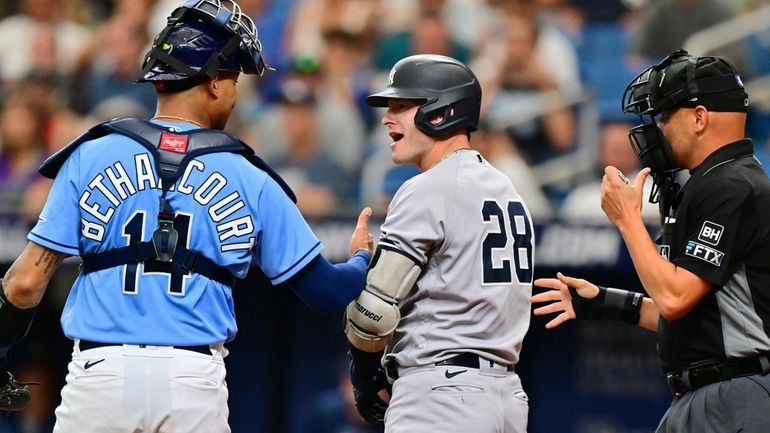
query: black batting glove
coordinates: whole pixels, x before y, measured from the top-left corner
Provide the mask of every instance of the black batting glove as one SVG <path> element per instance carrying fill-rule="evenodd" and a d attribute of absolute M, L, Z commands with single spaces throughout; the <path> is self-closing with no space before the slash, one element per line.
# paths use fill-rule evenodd
<path fill-rule="evenodd" d="M 390 391 L 390 386 L 384 369 L 381 364 L 382 352 L 371 353 L 362 351 L 349 344 L 349 355 L 351 359 L 350 375 L 353 388 L 355 407 L 364 420 L 373 425 L 383 426 L 385 415 L 388 405 L 378 394 L 383 389 Z"/>

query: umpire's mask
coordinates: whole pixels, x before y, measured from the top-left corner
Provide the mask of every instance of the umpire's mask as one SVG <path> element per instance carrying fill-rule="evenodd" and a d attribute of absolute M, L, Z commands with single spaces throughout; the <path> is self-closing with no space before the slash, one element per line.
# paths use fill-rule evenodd
<path fill-rule="evenodd" d="M 629 138 L 633 149 L 643 166 L 651 168 L 655 184 L 650 198 L 650 202 L 659 202 L 659 193 L 668 194 L 672 188 L 678 189 L 673 180 L 674 176 L 681 168 L 675 165 L 671 145 L 657 125 L 657 117 L 664 111 L 679 107 L 693 108 L 701 104 L 710 111 L 747 112 L 748 98 L 738 73 L 726 60 L 715 57 L 696 57 L 681 49 L 670 54 L 659 63 L 648 68 L 631 81 L 625 90 L 622 99 L 622 112 L 639 115 L 641 123 L 629 130 Z"/>

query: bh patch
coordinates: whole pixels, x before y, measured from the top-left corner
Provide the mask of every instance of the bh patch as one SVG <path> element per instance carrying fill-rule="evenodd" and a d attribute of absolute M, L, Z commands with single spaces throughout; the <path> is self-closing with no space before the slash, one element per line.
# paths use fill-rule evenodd
<path fill-rule="evenodd" d="M 708 221 L 704 221 L 703 225 L 700 231 L 698 236 L 698 240 L 710 245 L 714 246 L 718 245 L 719 242 L 724 231 L 724 226 Z"/>

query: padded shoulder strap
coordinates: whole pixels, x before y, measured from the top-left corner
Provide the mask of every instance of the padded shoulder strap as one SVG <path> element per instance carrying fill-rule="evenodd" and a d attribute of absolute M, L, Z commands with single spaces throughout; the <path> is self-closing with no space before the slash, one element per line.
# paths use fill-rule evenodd
<path fill-rule="evenodd" d="M 228 135 L 211 130 L 199 129 L 181 132 L 170 131 L 166 128 L 143 119 L 131 118 L 122 118 L 107 122 L 105 126 L 117 133 L 130 137 L 141 144 L 156 156 L 155 161 L 157 171 L 165 185 L 171 185 L 176 182 L 192 158 L 205 154 L 215 152 L 229 152 L 242 154 L 247 151 L 239 142 Z"/>
<path fill-rule="evenodd" d="M 296 203 L 296 197 L 286 182 L 263 160 L 256 155 L 252 148 L 230 134 L 221 131 L 206 129 L 198 129 L 179 132 L 173 131 L 143 119 L 133 118 L 118 118 L 95 126 L 61 150 L 47 159 L 41 166 L 39 170 L 43 176 L 53 179 L 71 153 L 82 143 L 102 137 L 110 133 L 117 133 L 128 137 L 141 144 L 153 154 L 157 172 L 165 185 L 172 185 L 179 177 L 191 159 L 204 154 L 216 152 L 229 152 L 242 155 L 255 166 L 266 173 L 277 182 L 292 201 Z"/>
<path fill-rule="evenodd" d="M 109 134 L 111 131 L 102 124 L 98 124 L 90 129 L 85 133 L 46 159 L 41 165 L 38 170 L 40 174 L 49 179 L 54 179 L 66 160 L 78 146 L 84 142 L 96 139 Z"/>

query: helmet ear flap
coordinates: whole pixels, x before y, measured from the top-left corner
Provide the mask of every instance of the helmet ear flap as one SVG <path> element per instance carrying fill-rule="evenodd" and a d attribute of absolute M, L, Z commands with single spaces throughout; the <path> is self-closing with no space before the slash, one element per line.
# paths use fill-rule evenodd
<path fill-rule="evenodd" d="M 480 91 L 476 92 L 472 89 L 463 89 L 463 92 L 469 92 L 469 96 L 463 97 L 454 94 L 450 91 L 428 101 L 419 108 L 415 117 L 416 126 L 422 131 L 429 135 L 436 137 L 442 137 L 459 130 L 468 133 L 477 130 L 480 111 Z M 441 122 L 434 121 L 438 116 L 442 118 Z"/>
<path fill-rule="evenodd" d="M 435 108 L 436 99 L 432 99 L 423 104 L 416 112 L 414 121 L 416 126 L 423 132 L 431 136 L 440 136 L 446 134 L 445 127 L 451 120 L 454 109 L 451 105 Z"/>
<path fill-rule="evenodd" d="M 414 121 L 418 129 L 428 135 L 436 135 L 431 124 L 429 115 L 432 113 L 428 110 L 424 110 L 425 104 L 424 104 L 416 111 Z"/>

